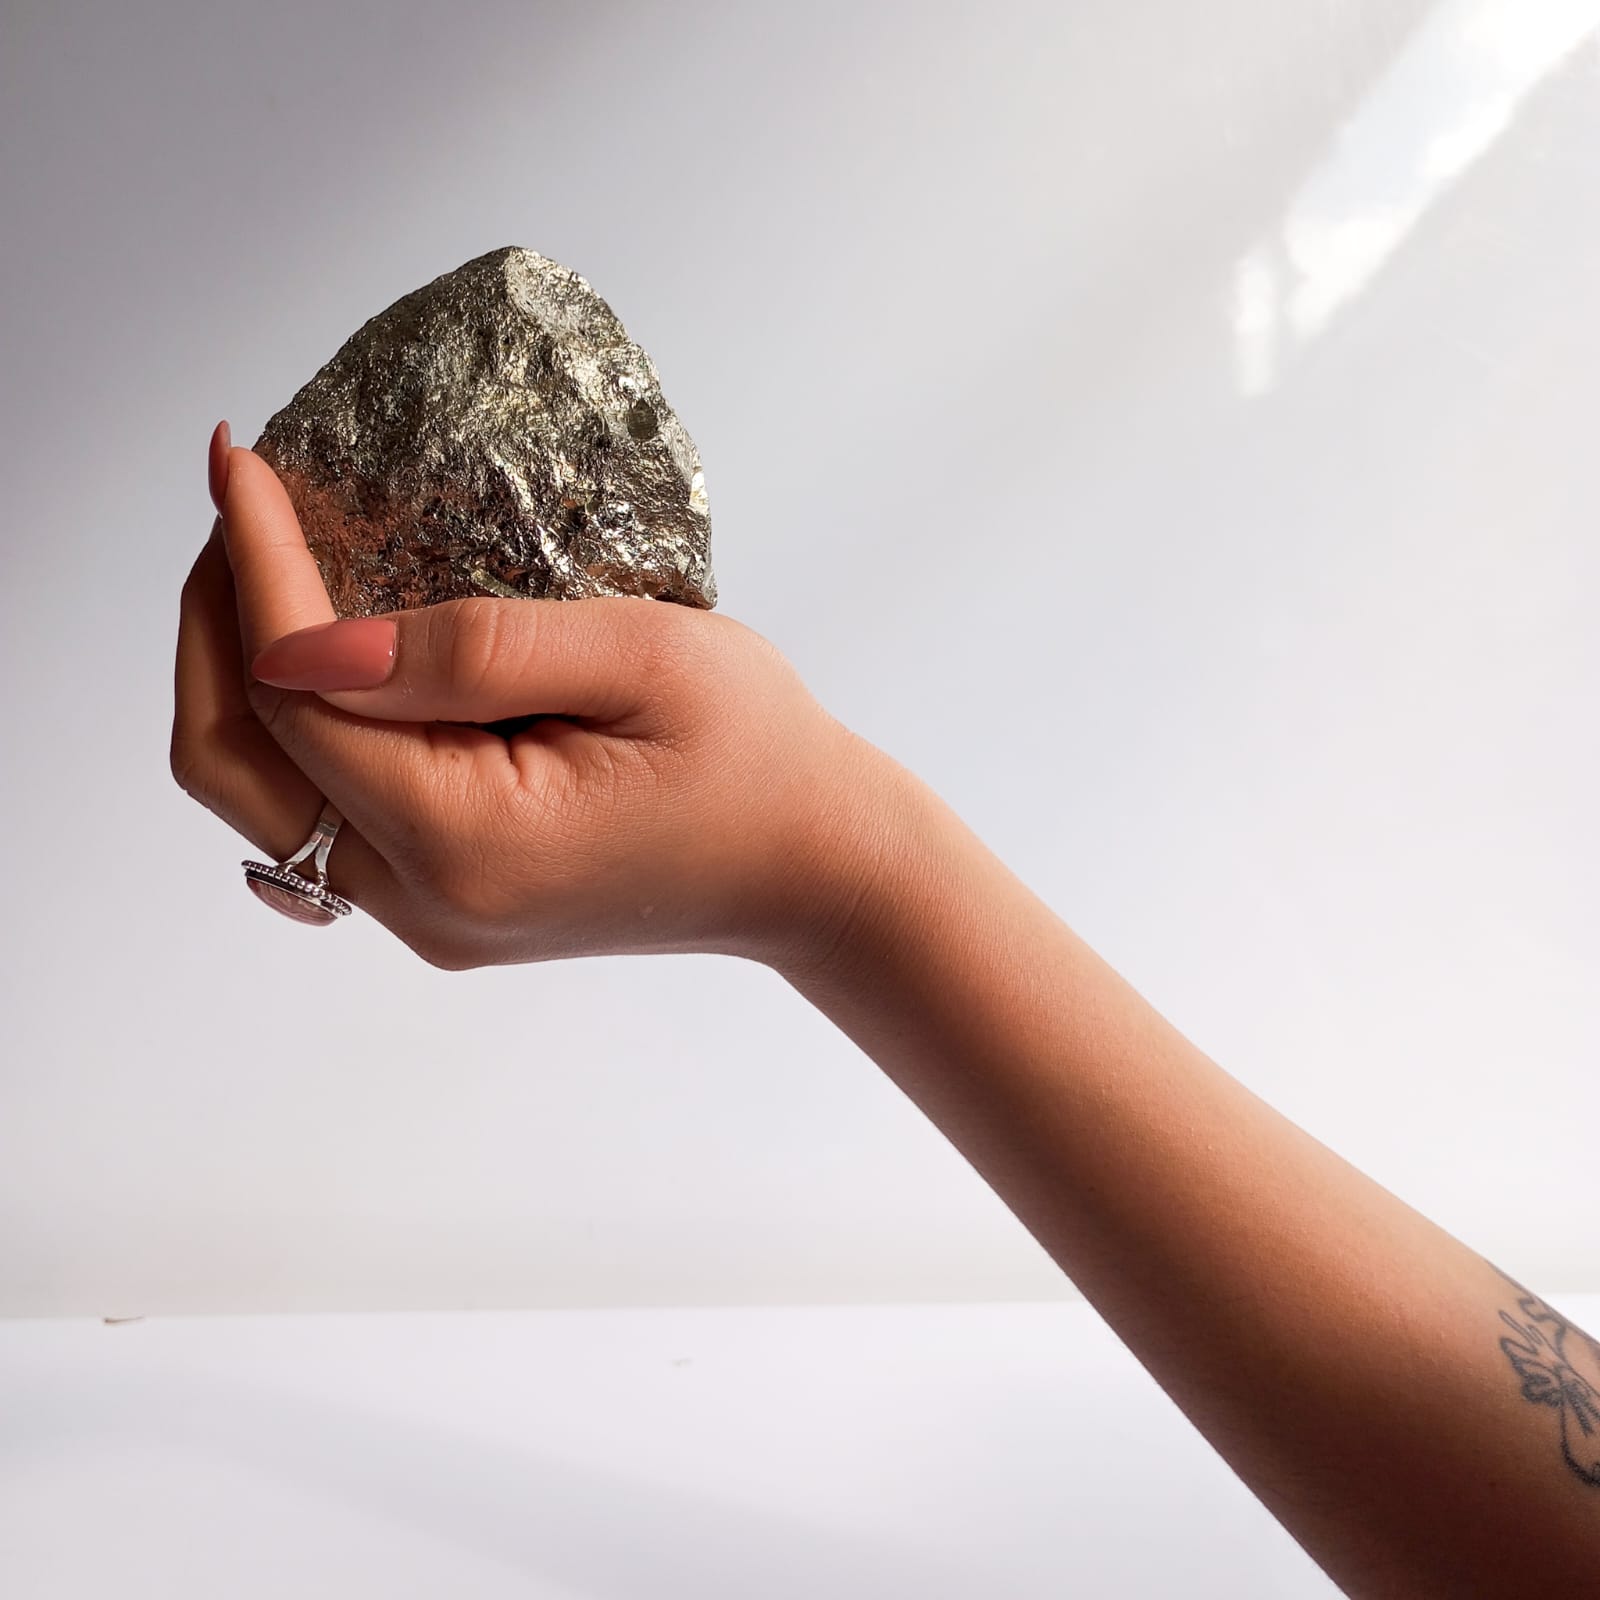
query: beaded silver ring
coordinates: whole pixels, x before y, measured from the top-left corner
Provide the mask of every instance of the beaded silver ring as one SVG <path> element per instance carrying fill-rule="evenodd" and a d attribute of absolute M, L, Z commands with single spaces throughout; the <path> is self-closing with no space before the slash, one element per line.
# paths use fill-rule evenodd
<path fill-rule="evenodd" d="M 335 806 L 326 802 L 310 837 L 295 853 L 277 864 L 246 859 L 242 864 L 248 888 L 265 904 L 284 915 L 305 925 L 326 926 L 353 912 L 353 904 L 330 889 L 327 880 L 328 856 L 343 819 Z M 310 857 L 314 876 L 293 870 Z"/>

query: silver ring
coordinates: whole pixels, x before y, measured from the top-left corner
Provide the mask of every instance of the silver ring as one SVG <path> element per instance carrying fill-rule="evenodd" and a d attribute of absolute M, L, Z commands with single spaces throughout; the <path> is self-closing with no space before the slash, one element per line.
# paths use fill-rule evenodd
<path fill-rule="evenodd" d="M 248 887 L 261 901 L 282 914 L 307 925 L 326 926 L 351 913 L 354 905 L 328 888 L 326 862 L 343 819 L 332 803 L 325 803 L 310 838 L 295 853 L 277 864 L 248 860 L 242 863 Z M 310 857 L 313 876 L 293 870 Z"/>

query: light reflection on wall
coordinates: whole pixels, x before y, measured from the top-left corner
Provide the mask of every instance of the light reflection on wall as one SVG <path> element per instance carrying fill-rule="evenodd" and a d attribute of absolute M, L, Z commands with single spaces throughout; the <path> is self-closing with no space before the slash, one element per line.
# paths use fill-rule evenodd
<path fill-rule="evenodd" d="M 1297 190 L 1281 223 L 1244 255 L 1235 269 L 1233 314 L 1237 382 L 1242 395 L 1263 395 L 1276 387 L 1296 353 L 1317 338 L 1344 307 L 1368 286 L 1434 202 L 1471 168 L 1510 125 L 1520 100 L 1600 27 L 1600 0 L 1446 0 L 1428 15 Z"/>

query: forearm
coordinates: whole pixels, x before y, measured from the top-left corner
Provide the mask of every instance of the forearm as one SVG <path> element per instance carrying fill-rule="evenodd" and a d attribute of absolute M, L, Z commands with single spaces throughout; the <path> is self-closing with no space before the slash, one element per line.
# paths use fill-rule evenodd
<path fill-rule="evenodd" d="M 1358 1595 L 1510 1595 L 1600 1572 L 1600 1493 L 1562 1461 L 1558 1408 L 1529 1404 L 1499 1342 L 1519 1292 L 1476 1255 L 1279 1116 L 1188 1043 L 1031 894 L 924 788 L 896 771 L 872 839 L 870 885 L 825 961 L 793 964 L 786 975 L 872 1056 L 965 1154 L 1231 1464 L 1339 1582 Z"/>

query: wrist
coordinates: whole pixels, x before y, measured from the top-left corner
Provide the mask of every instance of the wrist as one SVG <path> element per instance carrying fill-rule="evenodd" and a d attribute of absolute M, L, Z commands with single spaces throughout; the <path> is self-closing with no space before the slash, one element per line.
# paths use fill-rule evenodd
<path fill-rule="evenodd" d="M 831 781 L 814 789 L 789 867 L 775 938 L 759 958 L 809 997 L 851 986 L 906 916 L 917 880 L 925 879 L 942 805 L 921 781 L 883 752 L 837 724 L 838 748 L 825 765 Z"/>

